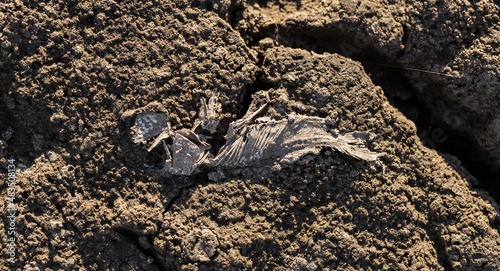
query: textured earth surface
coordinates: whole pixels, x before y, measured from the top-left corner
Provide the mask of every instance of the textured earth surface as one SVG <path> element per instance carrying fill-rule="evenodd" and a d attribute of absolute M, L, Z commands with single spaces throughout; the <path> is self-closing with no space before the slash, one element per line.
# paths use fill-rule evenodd
<path fill-rule="evenodd" d="M 430 119 L 469 140 L 485 170 L 500 166 L 499 29 L 498 2 L 434 1 L 246 1 L 53 1 L 46 3 L 19 0 L 0 3 L 0 187 L 2 270 L 500 270 L 500 217 L 498 205 L 488 193 L 476 187 L 477 181 L 455 156 L 428 148 L 412 119 L 424 119 L 410 106 L 395 107 L 415 100 L 426 108 Z M 130 132 L 136 115 L 144 111 L 165 112 L 174 129 L 192 127 L 202 100 L 217 92 L 222 105 L 221 125 L 214 140 L 221 144 L 229 122 L 264 104 L 266 90 L 272 102 L 262 116 L 280 119 L 290 113 L 333 118 L 339 131 L 366 131 L 377 135 L 369 149 L 388 154 L 380 160 L 384 166 L 374 166 L 328 149 L 263 176 L 255 168 L 218 172 L 205 172 L 189 177 L 154 177 L 149 170 L 164 158 L 160 151 L 147 152 L 147 146 L 134 144 Z M 7 169 L 12 158 L 17 170 L 16 191 L 16 263 L 8 262 Z"/>

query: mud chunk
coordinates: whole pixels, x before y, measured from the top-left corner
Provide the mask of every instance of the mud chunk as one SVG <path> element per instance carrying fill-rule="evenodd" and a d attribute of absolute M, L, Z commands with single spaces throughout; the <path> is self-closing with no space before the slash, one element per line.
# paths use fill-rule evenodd
<path fill-rule="evenodd" d="M 318 268 L 316 264 L 312 263 L 308 263 L 307 260 L 301 257 L 297 257 L 291 262 L 290 266 L 290 270 L 295 271 L 314 271 Z"/>
<path fill-rule="evenodd" d="M 209 229 L 195 229 L 188 234 L 183 241 L 183 246 L 186 253 L 189 258 L 193 261 L 205 262 L 210 261 L 210 259 L 214 254 L 219 244 L 217 236 Z"/>

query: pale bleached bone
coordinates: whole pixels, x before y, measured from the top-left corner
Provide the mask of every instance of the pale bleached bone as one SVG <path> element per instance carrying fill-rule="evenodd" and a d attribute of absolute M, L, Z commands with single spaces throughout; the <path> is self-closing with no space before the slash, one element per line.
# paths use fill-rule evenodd
<path fill-rule="evenodd" d="M 212 95 L 210 99 L 208 105 L 205 100 L 206 99 L 202 99 L 202 106 L 200 109 L 199 118 L 195 122 L 195 124 L 192 130 L 196 130 L 197 127 L 201 126 L 203 130 L 207 131 L 211 134 L 215 134 L 220 120 L 219 116 L 221 109 L 221 105 L 218 103 L 216 95 Z"/>
<path fill-rule="evenodd" d="M 165 161 L 165 164 L 161 171 L 162 174 L 173 175 L 190 175 L 196 172 L 199 168 L 199 167 L 207 157 L 208 153 L 203 145 L 199 145 L 195 143 L 181 134 L 177 133 L 173 137 L 173 142 L 171 148 L 172 153 L 171 155 L 171 159 Z"/>
<path fill-rule="evenodd" d="M 371 133 L 365 132 L 356 132 L 340 133 L 336 130 L 332 130 L 328 125 L 329 120 L 324 118 L 291 114 L 288 118 L 280 120 L 271 120 L 267 118 L 256 119 L 257 115 L 263 112 L 268 105 L 269 99 L 266 92 L 266 103 L 253 113 L 248 113 L 241 119 L 231 123 L 226 136 L 226 142 L 215 157 L 209 151 L 211 146 L 203 140 L 204 137 L 197 134 L 192 130 L 183 129 L 176 131 L 171 131 L 168 123 L 153 144 L 150 149 L 167 139 L 172 137 L 172 144 L 166 146 L 167 157 L 165 164 L 159 173 L 164 176 L 173 175 L 190 175 L 198 172 L 202 166 L 212 168 L 233 169 L 253 166 L 259 167 L 276 164 L 292 164 L 305 154 L 318 154 L 321 148 L 331 148 L 356 159 L 371 162 L 378 162 L 379 157 L 386 154 L 369 151 L 367 147 L 368 142 L 375 136 Z M 200 114 L 201 120 L 196 122 L 200 124 L 206 123 L 207 114 Z M 216 112 L 207 109 L 206 104 L 202 103 L 202 111 L 208 112 Z M 214 115 L 210 113 L 210 118 L 214 119 Z M 136 122 L 135 127 L 142 127 Z M 207 126 L 203 128 L 211 128 L 214 126 Z M 141 119 L 146 117 L 142 114 Z"/>
<path fill-rule="evenodd" d="M 382 154 L 370 151 L 366 146 L 369 139 L 373 137 L 370 133 L 364 132 L 339 133 L 335 131 L 331 132 L 327 126 L 324 118 L 298 115 L 292 116 L 287 119 L 256 124 L 251 124 L 235 131 L 235 135 L 227 139 L 226 143 L 215 158 L 206 160 L 205 164 L 214 167 L 230 168 L 243 167 L 254 165 L 263 165 L 275 162 L 289 164 L 294 162 L 307 153 L 317 153 L 323 147 L 328 147 L 355 158 L 369 162 L 375 162 Z"/>

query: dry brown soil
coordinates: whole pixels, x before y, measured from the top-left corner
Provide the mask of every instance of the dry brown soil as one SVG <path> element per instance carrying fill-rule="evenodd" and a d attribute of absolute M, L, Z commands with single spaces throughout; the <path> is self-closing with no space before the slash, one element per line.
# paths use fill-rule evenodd
<path fill-rule="evenodd" d="M 463 1 L 231 1 L 227 0 L 133 1 L 14 1 L 0 2 L 0 214 L 1 270 L 500 270 L 500 213 L 493 196 L 500 181 L 487 183 L 488 193 L 477 187 L 477 179 L 464 168 L 456 156 L 435 150 L 424 142 L 442 135 L 421 136 L 422 125 L 441 125 L 447 134 L 458 133 L 464 141 L 452 141 L 473 146 L 476 165 L 491 177 L 500 163 L 499 32 L 498 1 L 483 1 L 473 4 Z M 214 173 L 208 168 L 198 175 L 185 177 L 154 176 L 149 167 L 162 165 L 163 153 L 132 142 L 131 131 L 136 114 L 147 111 L 166 112 L 173 129 L 190 128 L 198 116 L 201 100 L 217 92 L 222 105 L 221 123 L 213 146 L 221 145 L 229 122 L 263 104 L 266 90 L 272 101 L 264 116 L 279 119 L 291 113 L 334 118 L 340 131 L 367 131 L 377 135 L 369 149 L 387 154 L 378 168 L 327 148 L 318 155 L 309 155 L 280 170 L 263 175 L 256 167 Z M 8 164 L 16 166 L 15 263 L 9 263 Z"/>

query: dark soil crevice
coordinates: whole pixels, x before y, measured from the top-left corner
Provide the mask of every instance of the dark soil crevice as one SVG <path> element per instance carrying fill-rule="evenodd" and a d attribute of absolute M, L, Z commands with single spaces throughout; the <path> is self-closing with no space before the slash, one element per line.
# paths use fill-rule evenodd
<path fill-rule="evenodd" d="M 500 183 L 497 181 L 500 180 L 500 171 L 488 166 L 488 161 L 484 161 L 476 143 L 463 134 L 450 128 L 445 124 L 436 121 L 430 114 L 430 109 L 425 106 L 420 104 L 419 111 L 422 117 L 417 120 L 412 120 L 422 132 L 419 135 L 427 146 L 441 152 L 451 154 L 455 156 L 461 161 L 461 165 L 473 176 L 478 180 L 477 187 L 484 190 L 498 202 L 500 202 Z"/>
<path fill-rule="evenodd" d="M 165 210 L 171 210 L 172 207 L 175 202 L 180 199 L 185 191 L 189 191 L 196 186 L 201 184 L 201 185 L 205 184 L 209 182 L 208 176 L 206 172 L 203 172 L 191 177 L 190 183 L 184 186 L 179 188 L 179 190 L 176 194 L 165 207 Z"/>
<path fill-rule="evenodd" d="M 446 250 L 446 245 L 443 240 L 439 237 L 439 235 L 436 231 L 430 232 L 428 229 L 427 234 L 428 232 L 429 236 L 434 243 L 434 248 L 436 249 L 437 257 L 440 263 L 444 269 L 446 271 L 450 271 L 455 270 L 452 265 L 452 264 L 446 255 L 447 255 Z"/>
<path fill-rule="evenodd" d="M 408 27 L 405 23 L 401 23 L 401 24 L 403 31 L 403 35 L 401 39 L 402 43 L 402 44 L 406 44 L 408 40 L 409 34 Z"/>
<path fill-rule="evenodd" d="M 151 244 L 151 248 L 146 248 L 141 244 L 140 240 L 141 234 L 140 234 L 134 230 L 121 226 L 113 226 L 112 230 L 125 238 L 129 242 L 145 255 L 152 258 L 154 266 L 156 266 L 158 270 L 162 271 L 166 271 L 177 270 L 171 267 L 167 267 L 157 254 L 152 247 L 152 240 L 149 240 Z"/>
<path fill-rule="evenodd" d="M 35 153 L 32 139 L 34 134 L 30 126 L 24 125 L 24 122 L 17 117 L 15 115 L 9 108 L 14 105 L 7 104 L 10 102 L 2 92 L 0 92 L 0 106 L 3 110 L 0 114 L 0 140 L 1 138 L 3 141 L 2 134 L 11 128 L 13 137 L 8 139 L 3 142 L 8 144 L 8 147 L 2 144 L 0 151 L 0 157 L 4 157 L 6 159 L 13 158 L 17 159 L 16 164 L 20 162 L 28 167 L 32 165 L 35 159 L 39 153 Z M 2 166 L 0 170 L 4 171 L 6 169 Z"/>
<path fill-rule="evenodd" d="M 365 69 L 375 84 L 381 86 L 391 103 L 398 109 L 417 126 L 418 134 L 424 145 L 432 149 L 455 156 L 461 161 L 461 165 L 473 176 L 478 180 L 478 187 L 485 190 L 498 202 L 500 202 L 500 185 L 498 181 L 500 178 L 500 171 L 494 169 L 488 166 L 488 161 L 484 161 L 477 145 L 463 133 L 452 129 L 432 115 L 432 110 L 422 102 L 419 99 L 411 85 L 402 73 L 405 69 L 378 65 L 375 63 L 367 63 L 362 61 Z"/>
<path fill-rule="evenodd" d="M 250 107 L 252 100 L 252 95 L 260 91 L 265 90 L 263 91 L 268 90 L 272 88 L 272 84 L 263 82 L 261 79 L 262 73 L 258 72 L 256 77 L 257 77 L 256 81 L 254 82 L 246 88 L 241 105 L 242 105 L 242 109 L 238 112 L 237 117 L 237 119 L 241 119 L 248 111 Z M 259 67 L 263 61 L 259 61 Z"/>

